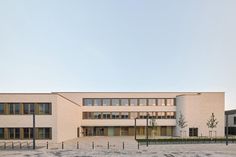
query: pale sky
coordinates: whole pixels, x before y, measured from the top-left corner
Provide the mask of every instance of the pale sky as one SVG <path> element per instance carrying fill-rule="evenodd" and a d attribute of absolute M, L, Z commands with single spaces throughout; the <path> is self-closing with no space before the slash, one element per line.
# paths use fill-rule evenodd
<path fill-rule="evenodd" d="M 158 91 L 213 91 L 226 92 L 226 109 L 236 108 L 236 11 L 236 0 L 126 0 L 66 0 L 62 1 L 56 0 L 0 0 L 0 92 L 45 92 L 68 91 Z"/>

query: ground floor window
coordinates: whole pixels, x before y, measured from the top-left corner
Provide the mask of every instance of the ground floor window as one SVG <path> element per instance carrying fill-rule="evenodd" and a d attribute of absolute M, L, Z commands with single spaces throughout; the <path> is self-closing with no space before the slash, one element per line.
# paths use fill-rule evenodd
<path fill-rule="evenodd" d="M 189 128 L 189 134 L 190 138 L 192 136 L 198 136 L 198 128 Z"/>
<path fill-rule="evenodd" d="M 0 128 L 0 139 L 4 139 L 4 128 Z"/>

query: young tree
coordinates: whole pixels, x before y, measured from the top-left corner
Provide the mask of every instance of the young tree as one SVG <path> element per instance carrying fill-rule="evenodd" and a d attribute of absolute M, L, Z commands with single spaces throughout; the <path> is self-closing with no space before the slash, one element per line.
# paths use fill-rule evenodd
<path fill-rule="evenodd" d="M 187 128 L 187 122 L 186 122 L 184 117 L 182 113 L 180 111 L 180 115 L 179 118 L 177 122 L 177 125 L 181 128 L 180 130 L 181 138 L 182 136 L 182 131 L 186 126 Z"/>
<path fill-rule="evenodd" d="M 209 127 L 211 130 L 212 131 L 209 130 L 209 134 L 212 140 L 212 135 L 213 129 L 217 127 L 218 122 L 216 118 L 215 117 L 214 113 L 212 113 L 212 116 L 211 114 L 210 118 L 207 122 L 208 129 Z"/>
<path fill-rule="evenodd" d="M 152 137 L 154 137 L 155 129 L 155 125 L 156 127 L 157 123 L 156 119 L 155 119 L 152 117 L 149 122 L 150 127 L 151 125 L 152 130 L 151 131 Z"/>

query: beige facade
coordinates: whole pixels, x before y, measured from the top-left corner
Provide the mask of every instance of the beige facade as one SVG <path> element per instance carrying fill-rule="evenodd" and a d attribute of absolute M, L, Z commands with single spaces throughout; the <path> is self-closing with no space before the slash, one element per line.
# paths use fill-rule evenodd
<path fill-rule="evenodd" d="M 108 136 L 134 135 L 134 118 L 138 118 L 137 121 L 136 133 L 139 135 L 145 135 L 145 131 L 147 112 L 149 115 L 149 134 L 157 136 L 180 136 L 180 129 L 177 124 L 180 113 L 183 114 L 188 126 L 184 130 L 188 137 L 191 133 L 188 131 L 192 128 L 197 128 L 197 136 L 209 136 L 209 130 L 206 125 L 207 120 L 209 119 L 212 113 L 214 113 L 219 123 L 214 130 L 217 136 L 224 136 L 224 92 L 203 92 L 199 93 L 191 92 L 56 92 L 52 93 L 4 93 L 0 94 L 0 139 L 1 137 L 1 127 L 4 134 L 3 140 L 8 140 L 6 137 L 15 135 L 20 134 L 19 138 L 23 140 L 27 133 L 27 128 L 32 128 L 32 114 L 25 114 L 27 103 L 41 104 L 38 110 L 45 110 L 45 114 L 36 115 L 36 128 L 39 128 L 38 136 L 46 138 L 41 140 L 50 140 L 55 142 L 59 142 L 75 138 L 79 136 L 99 136 L 97 135 Z M 22 108 L 22 112 L 15 114 L 9 114 L 8 110 L 14 110 L 13 103 L 17 103 L 17 107 Z M 44 103 L 50 104 L 50 113 L 48 114 L 48 110 Z M 45 132 L 45 130 L 40 128 L 48 128 L 50 131 Z M 151 124 L 151 119 L 154 120 L 155 124 Z M 20 128 L 19 130 L 15 129 L 15 133 L 12 128 Z M 3 109 L 1 114 L 1 104 Z M 51 135 L 42 135 L 44 134 L 49 134 Z"/>

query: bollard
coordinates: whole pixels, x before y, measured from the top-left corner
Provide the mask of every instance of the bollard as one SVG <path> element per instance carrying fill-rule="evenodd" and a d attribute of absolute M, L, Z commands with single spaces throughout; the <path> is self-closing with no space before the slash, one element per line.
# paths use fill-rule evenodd
<path fill-rule="evenodd" d="M 62 149 L 64 149 L 64 142 L 62 142 Z"/>
<path fill-rule="evenodd" d="M 109 142 L 108 140 L 107 148 L 109 149 Z"/>
<path fill-rule="evenodd" d="M 27 147 L 29 150 L 29 142 L 27 140 Z"/>
<path fill-rule="evenodd" d="M 92 149 L 94 149 L 94 142 L 92 142 Z"/>
<path fill-rule="evenodd" d="M 4 149 L 6 149 L 6 142 L 4 142 Z"/>
<path fill-rule="evenodd" d="M 79 149 L 79 142 L 77 142 L 77 149 Z"/>
<path fill-rule="evenodd" d="M 138 150 L 139 148 L 139 141 L 138 143 Z"/>
<path fill-rule="evenodd" d="M 22 145 L 20 141 L 20 149 L 22 149 Z"/>
<path fill-rule="evenodd" d="M 48 143 L 47 141 L 46 147 L 48 150 Z"/>
<path fill-rule="evenodd" d="M 123 143 L 123 151 L 124 149 L 124 141 Z"/>
<path fill-rule="evenodd" d="M 12 141 L 12 149 L 14 149 L 14 143 Z"/>

